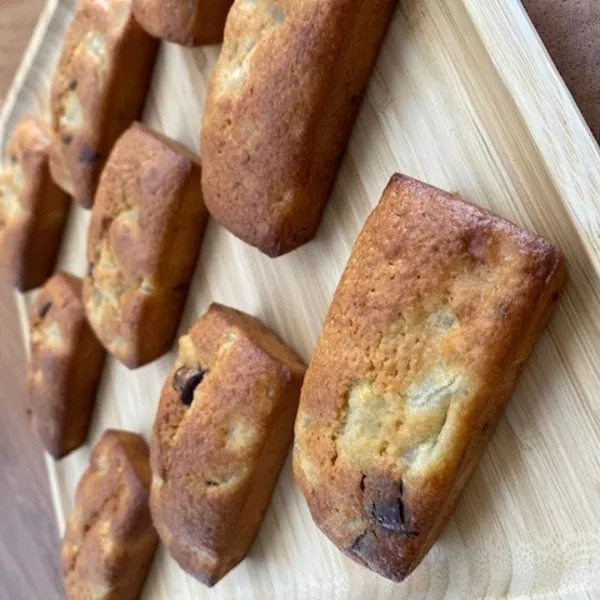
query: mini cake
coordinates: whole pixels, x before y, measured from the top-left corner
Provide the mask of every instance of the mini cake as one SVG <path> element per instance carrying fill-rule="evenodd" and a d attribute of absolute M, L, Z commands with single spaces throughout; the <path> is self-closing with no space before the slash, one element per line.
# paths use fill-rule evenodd
<path fill-rule="evenodd" d="M 202 132 L 203 191 L 210 214 L 238 237 L 271 256 L 284 254 L 309 241 L 315 234 L 323 208 L 328 198 L 373 64 L 396 2 L 392 0 L 277 0 L 241 0 L 234 3 L 227 20 L 223 45 L 208 91 Z"/>
<path fill-rule="evenodd" d="M 9 143 L 4 169 L 0 173 L 0 264 L 7 273 L 12 284 L 22 292 L 40 286 L 52 273 L 58 252 L 64 227 L 68 214 L 70 199 L 52 180 L 49 173 L 48 158 L 52 135 L 48 126 L 39 119 L 29 116 L 18 124 Z"/>
<path fill-rule="evenodd" d="M 226 18 L 233 0 L 133 0 L 135 16 L 142 26 L 152 35 L 172 42 L 188 46 L 194 46 L 206 44 L 217 44 L 221 42 Z"/>
<path fill-rule="evenodd" d="M 457 197 L 401 175 L 394 176 L 358 238 L 336 292 L 305 379 L 295 429 L 294 472 L 318 527 L 352 559 L 397 582 L 406 577 L 420 562 L 444 526 L 499 419 L 523 365 L 551 313 L 566 272 L 560 253 L 551 243 Z"/>
<path fill-rule="evenodd" d="M 133 600 L 138 599 L 158 541 L 157 535 L 152 525 L 148 502 L 151 474 L 149 466 L 147 445 L 141 436 L 126 431 L 106 430 L 91 453 L 90 465 L 78 484 L 73 511 L 68 520 L 61 550 L 61 572 L 67 598 L 71 600 Z"/>
<path fill-rule="evenodd" d="M 176 561 L 187 571 L 206 584 L 213 585 L 244 557 L 260 525 L 290 443 L 300 388 L 305 367 L 257 318 L 214 303 L 208 311 L 180 341 L 178 358 L 164 385 L 154 425 L 151 449 L 152 480 L 151 507 L 154 522 L 162 541 Z"/>
<path fill-rule="evenodd" d="M 33 423 L 47 451 L 56 458 L 60 458 L 81 445 L 86 438 L 105 355 L 104 349 L 88 325 L 81 297 L 81 280 L 66 273 L 59 272 L 50 279 L 36 296 L 30 311 L 30 337 L 31 349 L 27 380 Z"/>
<path fill-rule="evenodd" d="M 132 15 L 132 0 L 81 0 L 66 35 L 61 56 L 52 82 L 51 95 L 52 126 L 55 132 L 50 164 L 53 179 L 87 209 L 92 205 L 98 180 L 106 159 L 117 138 L 140 116 L 146 97 L 158 42 L 143 30 Z"/>
<path fill-rule="evenodd" d="M 161 355 L 171 347 L 183 308 L 200 247 L 207 215 L 202 199 L 200 182 L 201 172 L 197 158 L 183 147 L 136 122 L 117 142 L 101 177 L 88 235 L 87 255 L 89 266 L 84 282 L 84 301 L 88 318 L 96 333 L 107 349 L 130 368 L 145 364 Z"/>

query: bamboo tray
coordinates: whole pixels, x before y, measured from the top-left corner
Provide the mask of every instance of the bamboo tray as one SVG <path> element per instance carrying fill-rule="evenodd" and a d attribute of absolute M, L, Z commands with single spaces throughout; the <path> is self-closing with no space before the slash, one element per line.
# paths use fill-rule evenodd
<path fill-rule="evenodd" d="M 599 598 L 600 592 L 600 221 L 599 217 L 600 151 L 518 0 L 404 0 L 399 3 L 373 75 L 317 239 L 295 253 L 271 261 L 210 222 L 181 327 L 184 332 L 214 299 L 258 315 L 308 361 L 330 300 L 357 233 L 393 171 L 401 171 L 455 192 L 557 242 L 567 254 L 570 280 L 552 320 L 525 369 L 507 411 L 481 463 L 468 484 L 453 518 L 423 564 L 403 585 L 389 582 L 347 560 L 315 527 L 293 479 L 288 458 L 260 532 L 246 560 L 210 591 L 181 571 L 162 547 L 158 552 L 142 597 L 152 599 L 246 598 L 250 599 L 491 598 L 529 596 L 553 598 Z M 87 463 L 90 447 L 105 427 L 124 427 L 149 436 L 162 382 L 175 353 L 132 373 L 111 358 L 105 371 L 88 444 L 59 463 L 47 462 L 60 529 L 69 511 L 78 478 Z M 216 47 L 189 50 L 163 43 L 143 120 L 192 148 L 196 148 L 207 79 L 219 53 Z M 49 82 L 73 8 L 74 0 L 49 0 L 5 106 L 0 125 L 2 144 L 24 112 L 46 113 Z M 85 236 L 90 214 L 74 206 L 59 265 L 80 276 L 85 270 Z M 19 302 L 23 324 L 28 296 Z"/>

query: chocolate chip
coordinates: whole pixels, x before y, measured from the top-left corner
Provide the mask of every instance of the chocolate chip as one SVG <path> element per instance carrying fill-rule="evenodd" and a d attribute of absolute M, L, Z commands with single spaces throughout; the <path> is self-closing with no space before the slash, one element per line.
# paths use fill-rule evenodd
<path fill-rule="evenodd" d="M 365 483 L 366 475 L 364 474 L 363 473 L 361 479 L 360 483 L 360 487 L 361 491 L 364 491 L 365 489 Z"/>
<path fill-rule="evenodd" d="M 71 144 L 73 140 L 73 136 L 69 134 L 68 134 L 61 136 L 61 140 L 63 144 L 68 146 L 69 145 Z"/>
<path fill-rule="evenodd" d="M 372 512 L 375 519 L 382 528 L 395 533 L 399 533 L 407 537 L 416 537 L 417 532 L 411 531 L 408 522 L 408 517 L 403 498 L 403 482 L 399 483 L 397 496 L 372 504 Z"/>
<path fill-rule="evenodd" d="M 194 396 L 194 392 L 196 388 L 202 381 L 207 371 L 203 369 L 196 369 L 184 366 L 182 366 L 174 374 L 172 382 L 172 388 L 176 391 L 180 393 L 180 399 L 182 403 L 187 406 L 191 406 Z"/>
<path fill-rule="evenodd" d="M 393 531 L 398 530 L 403 527 L 404 511 L 403 503 L 400 497 L 397 497 L 394 501 L 384 504 L 373 504 L 373 513 L 377 521 L 382 527 Z"/>
<path fill-rule="evenodd" d="M 99 161 L 102 157 L 101 153 L 92 149 L 88 148 L 84 148 L 80 155 L 79 162 L 85 164 L 93 163 Z"/>
<path fill-rule="evenodd" d="M 18 158 L 16 154 L 11 154 L 11 161 L 14 165 L 15 164 L 18 162 Z"/>
<path fill-rule="evenodd" d="M 93 273 L 94 266 L 95 266 L 94 262 L 89 262 L 88 265 L 87 271 L 87 275 L 91 277 Z"/>
<path fill-rule="evenodd" d="M 71 79 L 68 85 L 68 89 L 72 91 L 74 91 L 77 87 L 78 83 L 76 79 Z"/>
<path fill-rule="evenodd" d="M 52 301 L 47 301 L 41 305 L 38 311 L 39 317 L 42 319 L 44 319 L 50 309 L 52 305 Z"/>
<path fill-rule="evenodd" d="M 357 555 L 361 555 L 364 549 L 363 541 L 368 531 L 365 531 L 355 539 L 351 546 L 350 545 L 349 551 Z"/>

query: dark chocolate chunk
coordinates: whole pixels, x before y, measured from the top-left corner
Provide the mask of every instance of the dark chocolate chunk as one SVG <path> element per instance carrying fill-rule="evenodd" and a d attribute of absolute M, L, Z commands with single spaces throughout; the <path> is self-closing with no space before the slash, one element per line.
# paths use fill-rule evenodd
<path fill-rule="evenodd" d="M 88 148 L 84 148 L 81 153 L 79 158 L 80 162 L 86 164 L 93 163 L 98 161 L 102 159 L 102 154 L 95 150 Z"/>
<path fill-rule="evenodd" d="M 41 305 L 38 311 L 38 314 L 41 319 L 44 319 L 50 309 L 52 305 L 52 301 L 47 301 Z"/>
<path fill-rule="evenodd" d="M 71 79 L 69 83 L 68 88 L 69 90 L 74 91 L 77 87 L 78 83 L 76 79 Z"/>
<path fill-rule="evenodd" d="M 203 369 L 196 369 L 184 366 L 182 366 L 174 374 L 172 382 L 172 388 L 176 391 L 180 393 L 180 399 L 182 403 L 187 406 L 191 406 L 196 388 L 202 381 L 207 371 Z"/>
<path fill-rule="evenodd" d="M 363 541 L 368 531 L 365 531 L 355 539 L 351 546 L 350 545 L 349 551 L 355 554 L 360 555 L 362 554 L 364 543 L 363 545 Z"/>
<path fill-rule="evenodd" d="M 73 136 L 69 134 L 66 134 L 61 137 L 62 144 L 67 145 L 67 146 L 71 144 L 73 140 Z"/>
<path fill-rule="evenodd" d="M 408 515 L 404 505 L 403 494 L 403 482 L 399 483 L 396 496 L 384 499 L 372 505 L 372 513 L 377 522 L 382 528 L 395 533 L 399 533 L 407 537 L 416 537 L 417 532 L 411 530 L 408 521 Z"/>

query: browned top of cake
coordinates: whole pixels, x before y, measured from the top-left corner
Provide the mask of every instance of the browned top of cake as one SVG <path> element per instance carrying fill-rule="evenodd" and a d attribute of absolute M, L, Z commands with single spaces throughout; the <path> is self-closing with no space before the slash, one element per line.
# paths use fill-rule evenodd
<path fill-rule="evenodd" d="M 182 146 L 138 123 L 134 123 L 119 139 L 102 174 L 94 206 L 88 235 L 87 252 L 89 268 L 84 287 L 85 302 L 90 322 L 107 347 L 121 359 L 125 359 L 135 343 L 130 330 L 140 317 L 144 301 L 154 297 L 180 294 L 189 282 L 202 234 L 206 212 L 199 187 L 200 167 L 196 156 Z M 189 187 L 193 183 L 198 194 L 191 201 Z M 198 172 L 191 179 L 193 169 Z"/>
<path fill-rule="evenodd" d="M 52 83 L 51 94 L 52 128 L 57 134 L 52 149 L 52 173 L 58 183 L 71 194 L 80 195 L 85 187 L 86 198 L 76 198 L 87 207 L 92 203 L 96 172 L 106 157 L 106 142 L 114 139 L 115 128 L 122 127 L 121 117 L 113 115 L 111 103 L 115 101 L 114 83 L 118 80 L 123 83 L 122 73 L 147 67 L 136 65 L 136 55 L 124 56 L 122 50 L 125 45 L 131 49 L 131 41 L 139 38 L 140 50 L 144 55 L 141 60 L 147 60 L 146 38 L 150 39 L 134 18 L 131 6 L 133 0 L 81 0 L 66 35 L 61 56 Z"/>
<path fill-rule="evenodd" d="M 511 387 L 517 370 L 529 352 L 565 273 L 560 253 L 551 243 L 457 197 L 401 175 L 395 175 L 360 235 L 339 285 L 305 379 L 296 426 L 295 471 L 318 525 L 341 547 L 389 577 L 401 578 L 423 554 L 418 547 L 425 548 L 451 489 L 460 489 L 465 481 L 455 481 L 465 450 L 478 429 L 480 416 L 488 414 L 493 424 L 494 402 L 502 407 L 507 394 L 504 377 Z"/>
<path fill-rule="evenodd" d="M 43 121 L 35 117 L 28 117 L 19 122 L 15 129 L 9 143 L 3 169 L 0 173 L 0 235 L 3 228 L 31 216 L 32 203 L 39 198 L 39 189 L 44 179 L 45 171 L 45 164 L 48 158 L 48 152 L 51 142 L 51 130 Z"/>
<path fill-rule="evenodd" d="M 80 480 L 76 494 L 74 509 L 68 520 L 61 551 L 61 571 L 68 597 L 80 599 L 115 598 L 121 599 L 138 597 L 124 592 L 128 587 L 127 579 L 138 572 L 138 560 L 146 566 L 157 541 L 156 533 L 152 526 L 148 504 L 148 495 L 151 477 L 148 459 L 148 447 L 141 436 L 126 431 L 106 430 L 92 451 L 89 467 Z"/>
<path fill-rule="evenodd" d="M 60 456 L 63 449 L 60 435 L 56 424 L 64 419 L 65 399 L 69 394 L 69 375 L 76 357 L 81 339 L 82 329 L 87 326 L 84 309 L 81 299 L 81 279 L 60 271 L 52 277 L 37 294 L 30 310 L 30 341 L 31 351 L 28 370 L 27 387 L 39 433 L 48 451 L 55 457 Z"/>
<path fill-rule="evenodd" d="M 364 0 L 259 0 L 255 2 L 235 2 L 228 16 L 222 50 L 210 84 L 203 127 L 202 148 L 204 159 L 203 188 L 207 205 L 212 215 L 236 235 L 272 256 L 280 255 L 307 241 L 313 235 L 315 225 L 329 191 L 351 120 L 357 108 L 366 77 L 383 31 L 379 21 L 386 22 L 394 3 L 388 0 L 372 2 L 372 19 L 364 18 Z M 355 52 L 351 45 L 364 42 L 362 52 Z M 362 29 L 356 32 L 353 25 L 359 18 Z"/>
<path fill-rule="evenodd" d="M 81 326 L 86 324 L 84 308 L 81 299 L 81 279 L 64 272 L 58 272 L 50 278 L 36 296 L 30 310 L 31 343 L 32 363 L 39 361 L 39 368 L 50 367 L 50 362 L 46 363 L 44 356 L 48 352 L 50 357 L 69 356 L 73 354 L 77 347 L 78 338 Z"/>
<path fill-rule="evenodd" d="M 0 264 L 14 286 L 23 291 L 37 287 L 43 283 L 51 273 L 68 210 L 69 198 L 50 179 L 48 161 L 52 133 L 48 125 L 37 117 L 26 117 L 17 124 L 6 150 L 4 168 L 0 173 Z"/>
<path fill-rule="evenodd" d="M 135 16 L 147 31 L 153 35 L 174 42 L 186 45 L 211 44 L 219 43 L 222 39 L 223 28 L 232 0 L 133 0 Z"/>
<path fill-rule="evenodd" d="M 230 308 L 213 303 L 208 311 L 180 341 L 178 358 L 165 383 L 154 427 L 151 453 L 153 475 L 152 504 L 153 516 L 162 539 L 181 564 L 210 584 L 232 565 L 219 563 L 228 553 L 228 546 L 235 545 L 235 530 L 243 526 L 238 522 L 258 460 L 272 423 L 292 400 L 286 397 L 285 388 L 295 377 L 301 380 L 305 368 L 298 358 L 255 318 Z"/>

